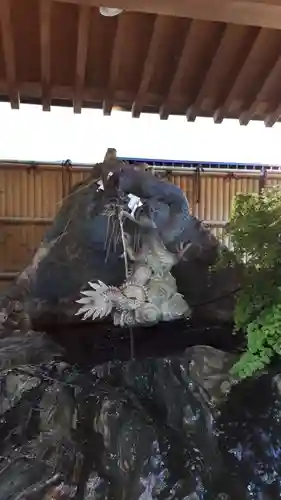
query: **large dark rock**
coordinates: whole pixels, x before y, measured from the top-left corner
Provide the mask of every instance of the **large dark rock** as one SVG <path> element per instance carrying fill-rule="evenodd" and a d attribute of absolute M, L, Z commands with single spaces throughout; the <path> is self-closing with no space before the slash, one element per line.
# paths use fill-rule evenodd
<path fill-rule="evenodd" d="M 128 166 L 123 167 L 120 185 L 141 197 L 145 205 L 139 210 L 149 214 L 169 250 L 175 252 L 188 242 L 192 243 L 184 257 L 173 269 L 178 288 L 192 308 L 194 322 L 183 319 L 146 328 L 136 327 L 131 334 L 129 329 L 113 327 L 111 323 L 96 324 L 74 323 L 75 301 L 89 280 L 101 280 L 108 284 L 119 285 L 124 279 L 123 247 L 119 239 L 108 246 L 108 215 L 103 213 L 116 199 L 116 173 L 105 192 L 99 191 L 96 182 L 102 177 L 106 185 L 108 171 L 120 172 L 120 164 L 98 166 L 88 180 L 77 186 L 63 202 L 62 207 L 32 261 L 4 298 L 0 321 L 0 500 L 274 500 L 281 497 L 280 432 L 281 397 L 280 366 L 272 366 L 267 372 L 238 384 L 230 375 L 230 370 L 237 359 L 244 335 L 232 335 L 232 325 L 224 325 L 232 320 L 235 291 L 239 284 L 239 273 L 232 267 L 222 269 L 211 267 L 216 261 L 221 245 L 202 224 L 188 213 L 188 202 L 177 188 L 141 172 L 124 177 Z M 31 322 L 47 326 L 49 335 L 31 330 Z M 136 238 L 136 224 L 127 219 L 125 231 Z M 136 359 L 132 359 L 132 337 Z"/>
<path fill-rule="evenodd" d="M 90 279 L 94 282 L 100 280 L 107 284 L 120 285 L 124 279 L 124 260 L 122 259 L 123 247 L 120 239 L 116 244 L 112 243 L 107 256 L 109 233 L 112 229 L 109 223 L 109 217 L 103 214 L 104 208 L 115 194 L 114 187 L 105 192 L 100 190 L 97 182 L 107 171 L 120 168 L 120 164 L 98 165 L 86 181 L 76 186 L 64 201 L 52 225 L 46 234 L 30 265 L 26 268 L 10 291 L 7 298 L 20 299 L 24 296 L 25 306 L 33 321 L 38 320 L 46 324 L 75 321 L 74 313 L 77 309 L 76 301 L 79 297 L 79 293 Z M 124 165 L 123 184 L 124 189 L 131 189 L 146 202 L 151 216 L 160 232 L 169 244 L 173 251 L 188 242 L 193 244 L 183 259 L 172 270 L 177 282 L 179 290 L 193 309 L 194 315 L 209 321 L 222 322 L 232 321 L 234 301 L 233 292 L 237 286 L 237 273 L 230 269 L 210 272 L 210 265 L 216 261 L 219 247 L 219 243 L 209 230 L 204 227 L 196 218 L 187 215 L 188 205 L 184 196 L 177 187 L 159 179 L 147 172 L 138 172 L 131 183 L 127 179 L 133 167 Z M 125 221 L 125 230 L 132 235 L 135 230 L 135 224 L 129 220 Z M 178 234 L 172 241 L 168 241 L 171 234 Z"/>
<path fill-rule="evenodd" d="M 42 334 L 29 332 L 28 337 L 13 337 L 13 357 L 6 338 L 0 340 L 0 370 L 1 384 L 0 407 L 0 484 L 1 500 L 106 500 L 238 500 L 275 500 L 281 496 L 281 474 L 280 449 L 281 443 L 280 414 L 281 408 L 279 367 L 267 374 L 231 387 L 233 382 L 227 374 L 236 357 L 205 346 L 199 346 L 188 349 L 182 355 L 123 362 L 117 361 L 87 368 L 67 364 L 60 350 Z"/>

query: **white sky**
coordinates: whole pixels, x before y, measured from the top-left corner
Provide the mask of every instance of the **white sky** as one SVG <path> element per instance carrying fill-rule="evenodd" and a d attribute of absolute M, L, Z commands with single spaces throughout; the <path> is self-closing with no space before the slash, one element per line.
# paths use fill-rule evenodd
<path fill-rule="evenodd" d="M 262 123 L 254 122 L 242 128 L 236 120 L 227 120 L 220 125 L 215 125 L 211 119 L 197 119 L 195 123 L 188 123 L 184 117 L 171 117 L 166 121 L 161 121 L 157 115 L 143 115 L 138 119 L 133 119 L 130 114 L 120 111 L 113 111 L 111 117 L 104 117 L 100 110 L 83 110 L 81 115 L 75 115 L 71 109 L 53 107 L 51 112 L 43 112 L 39 106 L 21 105 L 20 110 L 11 110 L 10 104 L 0 103 L 1 136 L 0 134 L 0 159 L 32 160 L 37 161 L 61 161 L 69 158 L 74 163 L 94 163 L 102 160 L 107 147 L 115 147 L 119 156 L 161 159 L 226 162 L 281 164 L 281 123 L 268 130 Z"/>

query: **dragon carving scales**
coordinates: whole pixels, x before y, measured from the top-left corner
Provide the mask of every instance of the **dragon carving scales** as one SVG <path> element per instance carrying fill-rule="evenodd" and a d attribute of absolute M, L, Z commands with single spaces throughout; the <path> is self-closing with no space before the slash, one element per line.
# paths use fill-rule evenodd
<path fill-rule="evenodd" d="M 112 315 L 114 324 L 123 327 L 131 327 L 139 325 L 152 325 L 162 321 L 170 321 L 190 315 L 190 310 L 182 295 L 178 293 L 176 282 L 170 271 L 173 266 L 180 260 L 190 244 L 177 253 L 172 253 L 166 248 L 164 234 L 160 234 L 153 220 L 145 215 L 138 220 L 133 219 L 139 226 L 145 228 L 141 234 L 141 246 L 138 251 L 134 251 L 131 237 L 128 233 L 124 233 L 124 249 L 130 261 L 127 278 L 120 287 L 107 285 L 101 281 L 95 283 L 89 282 L 91 289 L 80 292 L 84 296 L 78 300 L 80 307 L 75 315 L 83 315 L 83 319 L 97 319 Z M 153 198 L 150 193 L 146 199 L 151 208 L 155 194 L 163 195 L 168 198 L 169 206 L 171 205 L 171 197 L 168 183 L 164 183 L 147 172 L 141 172 L 130 167 L 130 176 L 126 175 L 126 179 L 122 178 L 122 169 L 119 173 L 119 183 L 122 187 L 122 193 L 132 193 L 136 195 L 143 194 L 143 185 L 153 192 Z M 178 212 L 174 210 L 170 218 L 169 235 L 176 234 L 183 229 L 184 222 L 187 217 L 188 205 L 183 208 L 181 221 L 181 214 L 183 199 L 183 193 L 175 186 L 171 186 L 172 200 L 179 207 Z M 175 193 L 175 188 L 179 190 L 180 205 Z M 121 214 L 132 219 L 126 211 L 122 210 Z M 141 200 L 145 199 L 144 195 Z"/>

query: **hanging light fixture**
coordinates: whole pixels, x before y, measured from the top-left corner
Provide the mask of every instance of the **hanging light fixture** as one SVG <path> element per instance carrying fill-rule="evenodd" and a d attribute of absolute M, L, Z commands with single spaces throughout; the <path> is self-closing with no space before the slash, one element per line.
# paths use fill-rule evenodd
<path fill-rule="evenodd" d="M 113 17 L 118 15 L 122 13 L 123 11 L 123 9 L 118 8 L 104 7 L 100 7 L 99 10 L 100 14 L 107 17 Z"/>

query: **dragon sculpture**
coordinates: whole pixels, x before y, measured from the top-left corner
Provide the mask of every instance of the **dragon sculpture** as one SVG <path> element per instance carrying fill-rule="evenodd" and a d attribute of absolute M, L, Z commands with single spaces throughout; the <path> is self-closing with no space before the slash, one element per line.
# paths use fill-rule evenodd
<path fill-rule="evenodd" d="M 146 214 L 156 226 L 160 236 L 165 246 L 171 244 L 177 240 L 189 223 L 189 205 L 186 197 L 182 190 L 176 185 L 160 179 L 150 172 L 136 166 L 121 165 L 120 170 L 114 172 L 112 177 L 115 181 L 119 192 L 128 194 L 131 193 L 141 200 Z"/>
<path fill-rule="evenodd" d="M 120 199 L 124 200 L 124 196 L 133 195 L 139 200 L 138 204 L 141 208 L 138 220 L 121 206 L 120 211 L 122 218 L 119 224 L 123 227 L 122 220 L 128 218 L 138 226 L 141 233 L 141 245 L 138 251 L 134 251 L 131 234 L 124 232 L 124 252 L 130 263 L 128 267 L 127 277 L 121 286 L 115 288 L 100 281 L 96 283 L 89 282 L 90 289 L 81 292 L 83 297 L 78 300 L 80 307 L 75 315 L 82 315 L 84 319 L 97 319 L 112 315 L 114 324 L 124 327 L 132 327 L 138 325 L 152 325 L 162 321 L 170 321 L 190 315 L 190 310 L 182 295 L 177 290 L 176 282 L 170 271 L 175 264 L 181 259 L 189 247 L 190 243 L 175 253 L 168 250 L 167 245 L 173 242 L 184 231 L 189 215 L 189 209 L 187 200 L 183 192 L 175 185 L 162 181 L 149 172 L 139 168 L 121 164 L 119 168 L 115 167 L 112 174 L 106 178 L 110 180 L 111 194 L 113 185 L 117 189 L 116 202 L 116 208 Z M 157 210 L 159 203 L 168 210 L 166 220 L 158 225 L 159 217 Z M 104 215 L 113 215 L 112 197 L 110 207 L 105 207 Z M 106 191 L 106 180 L 104 176 L 103 181 L 103 187 Z"/>

